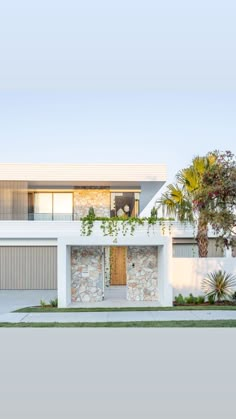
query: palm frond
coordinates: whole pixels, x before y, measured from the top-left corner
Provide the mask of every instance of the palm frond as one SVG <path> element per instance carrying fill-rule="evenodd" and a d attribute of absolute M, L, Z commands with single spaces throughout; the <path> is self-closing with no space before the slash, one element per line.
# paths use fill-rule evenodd
<path fill-rule="evenodd" d="M 196 200 L 199 200 L 199 195 L 202 189 L 202 180 L 206 169 L 210 164 L 214 164 L 216 158 L 213 154 L 205 157 L 196 156 L 193 160 L 190 166 L 179 171 L 176 176 L 176 184 L 169 184 L 166 191 L 157 202 L 162 209 L 163 216 L 175 216 L 179 222 L 193 222 L 195 218 L 194 207 L 196 211 Z"/>
<path fill-rule="evenodd" d="M 179 187 L 178 184 L 171 184 L 167 186 L 167 192 L 163 193 L 159 201 L 157 202 L 162 209 L 163 213 L 163 216 L 172 216 L 176 217 L 179 221 L 183 222 L 188 221 L 193 222 L 192 209 L 192 204 L 188 197 L 184 194 L 184 190 Z"/>

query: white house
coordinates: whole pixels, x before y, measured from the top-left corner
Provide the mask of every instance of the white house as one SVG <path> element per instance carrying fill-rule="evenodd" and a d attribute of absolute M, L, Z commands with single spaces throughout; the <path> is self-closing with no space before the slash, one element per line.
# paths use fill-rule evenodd
<path fill-rule="evenodd" d="M 133 301 L 157 302 L 162 305 L 168 306 L 172 305 L 173 293 L 192 291 L 199 291 L 199 276 L 212 267 L 228 263 L 232 271 L 235 259 L 216 254 L 212 246 L 213 257 L 203 262 L 193 255 L 194 244 L 192 230 L 184 229 L 176 223 L 169 229 L 168 223 L 151 225 L 145 222 L 140 225 L 136 223 L 133 232 L 132 219 L 150 215 L 150 203 L 154 202 L 156 195 L 166 180 L 166 169 L 165 165 L 145 164 L 114 164 L 110 165 L 96 164 L 77 165 L 71 164 L 0 164 L 0 289 L 57 289 L 59 307 L 65 307 L 74 302 L 79 303 L 99 302 L 109 297 L 107 290 L 121 287 L 124 291 L 124 298 Z M 90 207 L 101 220 L 88 224 L 80 220 L 87 215 Z M 112 221 L 114 216 L 122 216 L 124 221 L 116 223 Z M 200 271 L 194 268 L 197 263 L 203 264 Z"/>

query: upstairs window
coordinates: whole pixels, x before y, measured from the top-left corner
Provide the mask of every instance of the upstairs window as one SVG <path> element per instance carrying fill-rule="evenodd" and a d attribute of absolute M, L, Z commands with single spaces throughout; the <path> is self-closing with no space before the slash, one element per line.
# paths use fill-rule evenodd
<path fill-rule="evenodd" d="M 62 193 L 40 192 L 34 194 L 34 199 L 33 212 L 34 220 L 63 220 L 67 221 L 68 220 L 72 220 L 73 216 L 73 193 Z"/>

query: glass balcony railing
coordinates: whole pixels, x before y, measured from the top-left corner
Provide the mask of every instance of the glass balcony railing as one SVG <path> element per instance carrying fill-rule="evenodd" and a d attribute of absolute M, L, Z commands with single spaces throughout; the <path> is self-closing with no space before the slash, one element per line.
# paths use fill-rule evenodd
<path fill-rule="evenodd" d="M 29 213 L 28 216 L 28 220 L 33 221 L 72 221 L 75 219 L 74 214 L 74 213 L 33 213 Z"/>

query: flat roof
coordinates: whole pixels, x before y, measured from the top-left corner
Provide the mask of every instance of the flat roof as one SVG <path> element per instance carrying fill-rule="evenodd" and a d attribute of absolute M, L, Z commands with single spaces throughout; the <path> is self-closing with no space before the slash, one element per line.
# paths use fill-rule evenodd
<path fill-rule="evenodd" d="M 60 181 L 65 182 L 88 182 L 96 184 L 96 182 L 165 182 L 167 178 L 167 172 L 166 165 L 162 164 L 54 164 L 45 164 L 0 163 L 0 180 L 5 181 L 17 180 L 33 182 L 42 181 L 51 181 L 56 182 Z"/>

